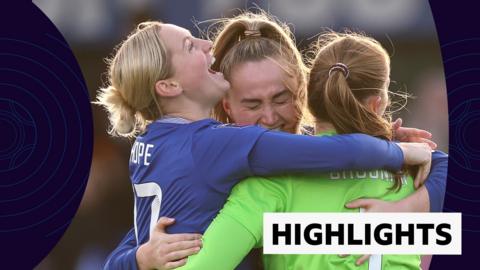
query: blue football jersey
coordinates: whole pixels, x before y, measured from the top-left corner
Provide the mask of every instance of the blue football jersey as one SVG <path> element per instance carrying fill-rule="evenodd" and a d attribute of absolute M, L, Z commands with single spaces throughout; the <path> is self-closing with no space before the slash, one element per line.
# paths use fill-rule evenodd
<path fill-rule="evenodd" d="M 200 233 L 205 231 L 211 221 L 222 207 L 232 188 L 238 181 L 247 175 L 251 175 L 248 160 L 248 156 L 257 139 L 267 130 L 254 126 L 240 127 L 222 124 L 210 119 L 189 123 L 177 123 L 157 121 L 149 125 L 145 133 L 138 137 L 132 147 L 129 165 L 135 198 L 135 220 L 137 239 L 140 244 L 149 240 L 149 232 L 155 225 L 160 216 L 168 216 L 176 219 L 176 223 L 168 228 L 168 233 L 193 232 Z"/>

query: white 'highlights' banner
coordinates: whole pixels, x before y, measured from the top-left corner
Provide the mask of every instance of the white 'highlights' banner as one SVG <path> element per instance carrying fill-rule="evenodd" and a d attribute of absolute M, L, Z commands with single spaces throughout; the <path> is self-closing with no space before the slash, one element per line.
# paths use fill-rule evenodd
<path fill-rule="evenodd" d="M 265 213 L 263 230 L 265 254 L 457 254 L 461 254 L 461 213 Z"/>

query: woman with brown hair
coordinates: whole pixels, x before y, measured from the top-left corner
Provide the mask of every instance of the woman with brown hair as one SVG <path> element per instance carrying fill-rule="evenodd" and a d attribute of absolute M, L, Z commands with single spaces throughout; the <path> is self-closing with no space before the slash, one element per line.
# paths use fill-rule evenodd
<path fill-rule="evenodd" d="M 248 12 L 240 14 L 236 17 L 218 21 L 217 32 L 213 32 L 213 54 L 216 60 L 212 68 L 222 72 L 227 80 L 231 83 L 231 89 L 215 109 L 215 116 L 220 121 L 241 124 L 258 124 L 270 129 L 276 129 L 291 133 L 298 133 L 302 131 L 302 126 L 308 123 L 306 104 L 306 78 L 307 70 L 300 53 L 296 47 L 293 35 L 287 25 L 277 21 L 264 13 L 258 14 Z"/>

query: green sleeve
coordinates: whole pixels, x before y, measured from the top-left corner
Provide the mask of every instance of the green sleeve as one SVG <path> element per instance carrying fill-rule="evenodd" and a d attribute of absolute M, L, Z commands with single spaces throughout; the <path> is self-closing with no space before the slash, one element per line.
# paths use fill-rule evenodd
<path fill-rule="evenodd" d="M 255 240 L 248 230 L 231 217 L 224 215 L 219 215 L 204 234 L 203 241 L 203 246 L 198 254 L 188 257 L 187 263 L 185 266 L 178 268 L 184 270 L 197 269 L 234 269 L 249 252 L 255 243 Z"/>
<path fill-rule="evenodd" d="M 285 177 L 272 179 L 259 177 L 253 177 L 242 181 L 235 186 L 223 209 L 221 210 L 220 215 L 227 215 L 236 220 L 241 224 L 252 234 L 255 239 L 255 248 L 263 247 L 263 214 L 266 212 L 284 212 L 287 201 L 289 191 L 291 181 L 287 181 Z"/>
<path fill-rule="evenodd" d="M 262 246 L 263 218 L 263 212 L 275 212 L 280 210 L 284 207 L 286 192 L 286 187 L 288 187 L 288 181 L 283 181 L 269 180 L 262 178 L 250 178 L 242 181 L 234 187 L 231 194 L 223 208 L 208 228 L 203 237 L 203 247 L 199 253 L 188 258 L 187 265 L 178 269 L 234 269 L 250 251 L 252 248 Z"/>

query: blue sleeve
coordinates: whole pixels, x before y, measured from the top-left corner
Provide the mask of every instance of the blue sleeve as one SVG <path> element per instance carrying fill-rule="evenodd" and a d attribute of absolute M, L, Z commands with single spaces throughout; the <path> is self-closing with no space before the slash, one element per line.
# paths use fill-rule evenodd
<path fill-rule="evenodd" d="M 354 169 L 385 169 L 393 171 L 399 171 L 403 163 L 403 153 L 399 146 L 394 143 L 379 139 L 363 134 L 354 134 L 316 137 L 310 136 L 296 135 L 280 132 L 265 132 L 259 139 L 250 153 L 250 166 L 253 174 L 263 176 L 275 174 L 296 173 L 313 173 Z"/>
<path fill-rule="evenodd" d="M 103 268 L 105 270 L 137 270 L 136 253 L 138 248 L 136 244 L 135 234 L 134 233 L 134 229 L 131 229 L 124 238 L 118 246 L 108 257 Z"/>
<path fill-rule="evenodd" d="M 232 125 L 217 125 L 210 126 L 195 133 L 192 139 L 192 156 L 195 166 L 194 171 L 197 176 L 206 179 L 217 189 L 229 191 L 235 183 L 239 180 L 253 175 L 250 166 L 249 156 L 251 152 L 258 140 L 267 130 L 258 126 L 248 126 L 240 127 Z"/>
<path fill-rule="evenodd" d="M 431 171 L 425 183 L 425 185 L 428 191 L 430 204 L 430 212 L 442 212 L 443 208 L 444 199 L 446 191 L 447 172 L 448 166 L 448 155 L 440 151 L 434 151 L 432 154 L 432 162 Z"/>

